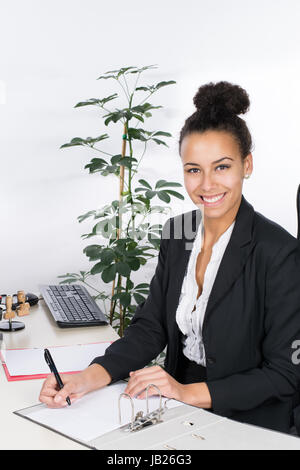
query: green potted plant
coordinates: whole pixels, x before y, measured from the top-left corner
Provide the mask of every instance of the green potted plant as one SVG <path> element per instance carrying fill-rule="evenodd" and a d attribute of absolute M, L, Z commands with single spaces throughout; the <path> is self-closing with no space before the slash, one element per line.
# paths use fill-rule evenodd
<path fill-rule="evenodd" d="M 110 135 L 104 133 L 96 137 L 75 137 L 69 143 L 63 144 L 61 148 L 81 146 L 99 153 L 99 157 L 93 158 L 84 167 L 91 173 L 98 173 L 103 177 L 114 174 L 119 186 L 119 199 L 98 209 L 90 211 L 78 217 L 80 223 L 90 218 L 95 221 L 89 233 L 82 235 L 84 239 L 102 239 L 102 243 L 96 242 L 85 247 L 83 251 L 93 264 L 90 270 L 61 275 L 62 283 L 82 282 L 95 291 L 94 299 L 102 299 L 110 323 L 122 337 L 124 330 L 130 322 L 138 304 L 144 301 L 149 291 L 149 283 L 133 283 L 132 274 L 142 268 L 150 258 L 157 256 L 160 244 L 162 225 L 149 223 L 149 217 L 156 213 L 168 213 L 168 206 L 172 197 L 184 199 L 183 195 L 173 189 L 183 185 L 160 178 L 153 187 L 146 179 L 138 179 L 138 184 L 134 184 L 138 177 L 138 171 L 149 143 L 168 148 L 165 138 L 171 137 L 170 133 L 159 130 L 150 131 L 144 128 L 145 121 L 152 117 L 152 113 L 163 106 L 153 106 L 148 99 L 164 87 L 177 83 L 173 81 L 162 81 L 154 85 L 137 86 L 141 75 L 156 66 L 151 65 L 140 68 L 130 66 L 106 72 L 97 80 L 114 80 L 125 96 L 127 106 L 121 109 L 110 107 L 120 96 L 116 93 L 100 99 L 93 98 L 77 103 L 75 108 L 90 106 L 100 108 L 105 127 L 113 123 L 120 128 L 120 139 L 122 139 L 122 154 L 112 154 L 103 149 L 103 143 Z M 103 283 L 111 283 L 111 296 L 90 283 L 90 278 L 100 274 Z M 143 144 L 143 153 L 137 158 L 136 143 Z M 134 77 L 135 81 L 130 91 L 130 82 Z M 109 313 L 106 308 L 106 302 L 110 302 Z"/>

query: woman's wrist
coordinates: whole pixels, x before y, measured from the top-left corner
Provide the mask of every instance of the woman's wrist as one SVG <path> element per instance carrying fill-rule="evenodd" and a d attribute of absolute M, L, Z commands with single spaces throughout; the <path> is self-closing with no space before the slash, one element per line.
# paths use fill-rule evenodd
<path fill-rule="evenodd" d="M 92 391 L 103 387 L 107 385 L 111 382 L 112 379 L 110 375 L 104 367 L 99 364 L 94 363 L 89 366 L 83 371 L 84 377 L 86 381 L 87 387 L 89 391 Z"/>
<path fill-rule="evenodd" d="M 209 390 L 205 382 L 198 382 L 200 383 L 195 383 L 182 385 L 180 396 L 180 400 L 187 404 L 203 408 L 208 409 L 212 407 L 212 402 Z"/>

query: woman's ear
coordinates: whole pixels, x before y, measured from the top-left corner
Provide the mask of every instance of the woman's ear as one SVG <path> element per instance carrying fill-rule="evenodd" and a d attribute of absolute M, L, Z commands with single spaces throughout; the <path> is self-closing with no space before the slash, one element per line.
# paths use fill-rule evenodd
<path fill-rule="evenodd" d="M 244 176 L 250 177 L 251 174 L 253 170 L 253 160 L 252 153 L 249 153 L 244 160 Z"/>

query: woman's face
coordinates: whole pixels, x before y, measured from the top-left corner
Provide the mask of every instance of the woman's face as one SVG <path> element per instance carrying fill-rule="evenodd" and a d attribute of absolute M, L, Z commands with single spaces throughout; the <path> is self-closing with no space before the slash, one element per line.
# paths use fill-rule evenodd
<path fill-rule="evenodd" d="M 242 161 L 240 154 L 238 145 L 230 133 L 223 131 L 216 131 L 210 130 L 203 133 L 194 132 L 184 137 L 181 146 L 181 157 L 183 165 L 185 186 L 190 198 L 197 206 L 203 210 L 206 218 L 220 218 L 232 211 L 237 210 L 240 204 L 242 193 L 243 179 L 246 174 L 251 174 L 252 170 L 252 157 L 251 153 Z"/>

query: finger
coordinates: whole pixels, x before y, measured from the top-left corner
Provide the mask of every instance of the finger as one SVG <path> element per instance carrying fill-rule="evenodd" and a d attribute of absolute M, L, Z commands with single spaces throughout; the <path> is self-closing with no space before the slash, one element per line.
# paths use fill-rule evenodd
<path fill-rule="evenodd" d="M 156 367 L 150 367 L 140 371 L 136 371 L 131 374 L 125 392 L 129 394 L 138 387 L 140 389 L 137 391 L 141 391 L 141 385 L 145 385 L 145 389 L 149 384 L 155 384 L 159 381 L 163 380 L 167 380 L 168 375 L 162 368 L 154 366 Z"/>
<path fill-rule="evenodd" d="M 53 396 L 41 395 L 40 394 L 39 400 L 46 405 L 51 408 L 57 408 L 61 407 L 61 405 L 56 403 Z"/>
<path fill-rule="evenodd" d="M 56 388 L 52 387 L 44 386 L 46 387 L 43 387 L 40 393 L 40 395 L 42 395 L 51 396 L 49 397 L 56 395 L 56 394 L 58 391 Z"/>
<path fill-rule="evenodd" d="M 70 399 L 71 403 L 75 402 L 84 396 L 84 393 L 80 393 L 76 394 L 72 394 L 70 397 Z"/>
<path fill-rule="evenodd" d="M 163 392 L 162 388 L 165 383 L 165 378 L 163 377 L 158 377 L 154 378 L 152 375 L 151 377 L 141 380 L 142 379 L 133 381 L 130 385 L 128 382 L 126 394 L 127 393 L 133 397 L 139 394 L 144 391 L 145 391 L 146 394 L 146 389 L 149 384 L 151 384 L 156 385 L 160 390 L 162 394 Z M 157 390 L 153 387 L 149 387 L 148 392 L 149 396 L 150 394 L 158 394 Z"/>
<path fill-rule="evenodd" d="M 54 376 L 54 374 L 50 374 L 52 375 L 47 376 L 46 380 L 43 383 L 41 391 L 42 389 L 42 391 L 47 389 L 51 389 L 55 390 L 55 388 L 57 384 L 57 382 Z"/>
<path fill-rule="evenodd" d="M 129 387 L 134 384 L 139 382 L 140 381 L 148 381 L 148 383 L 151 383 L 151 380 L 157 380 L 161 377 L 166 377 L 167 374 L 163 369 L 159 368 L 146 368 L 146 370 L 135 371 L 131 373 L 130 372 L 130 377 L 128 383 Z"/>
<path fill-rule="evenodd" d="M 144 376 L 148 374 L 155 375 L 161 372 L 165 372 L 164 371 L 160 366 L 152 366 L 150 367 L 145 367 L 145 368 L 134 371 L 132 371 L 129 373 L 130 377 L 138 376 Z"/>
<path fill-rule="evenodd" d="M 147 395 L 146 392 L 146 390 L 145 390 L 141 392 L 135 397 L 138 399 L 145 399 Z M 148 391 L 148 397 L 154 396 L 158 396 L 157 390 L 156 392 L 152 387 L 153 392 L 152 393 L 150 388 Z"/>
<path fill-rule="evenodd" d="M 53 373 L 46 378 L 46 379 L 43 384 L 41 391 L 41 395 L 45 394 L 51 396 L 55 395 L 59 390 L 59 385 L 58 387 L 57 381 Z M 71 380 L 67 377 L 66 379 L 66 375 L 61 375 L 61 379 L 62 379 L 64 384 L 67 380 Z"/>
<path fill-rule="evenodd" d="M 56 392 L 55 396 L 49 397 L 51 396 L 45 396 L 47 395 L 40 396 L 40 401 L 46 404 L 48 407 L 53 408 L 58 408 L 65 407 L 68 405 L 67 401 L 62 399 L 57 401 L 54 399 L 58 392 Z M 83 393 L 80 393 L 76 394 L 70 394 L 70 398 L 71 404 L 75 403 L 78 400 L 85 394 Z"/>
<path fill-rule="evenodd" d="M 149 383 L 153 383 L 154 379 L 152 375 L 148 375 L 150 376 L 144 376 L 143 378 L 134 376 L 132 379 L 130 379 L 125 390 L 125 393 L 127 393 L 130 395 L 134 395 L 141 392 L 141 390 L 146 388 L 149 384 Z"/>
<path fill-rule="evenodd" d="M 56 381 L 53 376 L 48 376 L 46 380 L 44 382 L 41 391 L 40 390 L 39 400 L 44 403 L 48 404 L 52 404 L 53 400 L 53 398 L 57 393 L 57 385 Z"/>
<path fill-rule="evenodd" d="M 54 398 L 54 402 L 63 406 L 65 405 L 67 396 L 68 397 L 71 399 L 71 396 L 77 395 L 75 394 L 77 393 L 72 393 L 73 389 L 74 391 L 75 392 L 74 388 L 74 384 L 72 382 L 65 384 L 63 388 L 57 392 Z"/>

